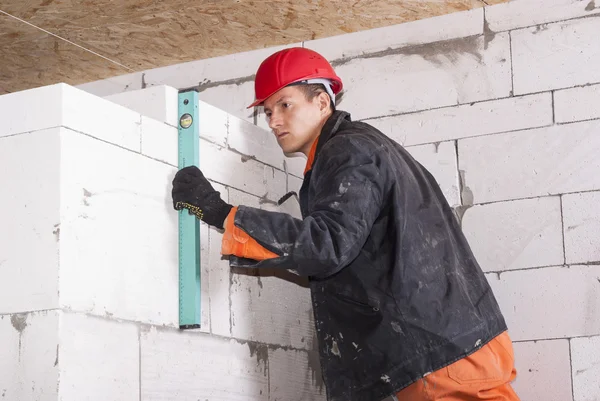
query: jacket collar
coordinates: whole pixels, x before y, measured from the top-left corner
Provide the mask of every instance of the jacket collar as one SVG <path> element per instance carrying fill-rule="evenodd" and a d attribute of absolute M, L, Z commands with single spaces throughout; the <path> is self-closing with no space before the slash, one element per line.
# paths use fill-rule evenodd
<path fill-rule="evenodd" d="M 324 125 L 319 136 L 313 144 L 309 153 L 307 162 L 304 173 L 305 174 L 312 169 L 313 164 L 325 143 L 338 131 L 339 127 L 344 120 L 351 121 L 351 118 L 350 114 L 344 111 L 337 110 L 332 113 Z"/>

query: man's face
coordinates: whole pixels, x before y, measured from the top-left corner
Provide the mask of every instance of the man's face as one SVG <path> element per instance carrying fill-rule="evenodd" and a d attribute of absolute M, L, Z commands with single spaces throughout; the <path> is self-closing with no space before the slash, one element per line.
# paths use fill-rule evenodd
<path fill-rule="evenodd" d="M 303 152 L 306 156 L 309 153 L 312 143 L 319 136 L 325 113 L 322 106 L 323 102 L 318 95 L 309 102 L 304 94 L 297 86 L 289 86 L 280 90 L 264 101 L 264 109 L 269 125 L 276 137 L 279 145 L 285 153 Z"/>

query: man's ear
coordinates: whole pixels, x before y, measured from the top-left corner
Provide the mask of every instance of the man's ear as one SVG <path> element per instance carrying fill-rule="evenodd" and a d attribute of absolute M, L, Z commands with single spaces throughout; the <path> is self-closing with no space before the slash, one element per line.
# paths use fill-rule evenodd
<path fill-rule="evenodd" d="M 327 112 L 331 102 L 329 95 L 325 92 L 322 92 L 317 96 L 319 108 L 322 113 Z"/>

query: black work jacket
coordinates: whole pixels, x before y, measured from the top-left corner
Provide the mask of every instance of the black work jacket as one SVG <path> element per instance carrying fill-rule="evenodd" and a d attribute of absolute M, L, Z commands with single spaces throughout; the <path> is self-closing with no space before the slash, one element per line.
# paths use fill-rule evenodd
<path fill-rule="evenodd" d="M 258 262 L 236 257 L 230 257 L 230 266 L 284 268 L 309 277 L 322 372 L 329 401 L 378 401 L 397 392 L 422 377 L 472 353 L 506 329 L 506 324 L 485 276 L 477 263 L 454 215 L 433 176 L 401 146 L 367 123 L 351 121 L 349 113 L 337 110 L 327 121 L 319 137 L 312 169 L 306 173 L 299 196 L 303 220 L 285 214 L 240 206 L 233 223 L 279 257 Z"/>

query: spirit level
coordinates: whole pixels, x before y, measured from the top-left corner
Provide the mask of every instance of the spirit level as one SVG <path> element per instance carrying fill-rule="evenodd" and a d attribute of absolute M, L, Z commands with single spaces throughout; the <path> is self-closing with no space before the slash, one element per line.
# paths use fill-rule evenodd
<path fill-rule="evenodd" d="M 187 209 L 178 210 L 179 228 L 179 329 L 189 329 L 200 328 L 201 320 L 201 300 L 200 296 L 201 286 L 200 253 L 200 222 L 195 216 L 188 213 Z M 178 136 L 178 165 L 180 169 L 192 165 L 199 166 L 199 119 L 198 92 L 195 90 L 181 91 L 178 96 L 178 111 L 179 115 Z"/>

